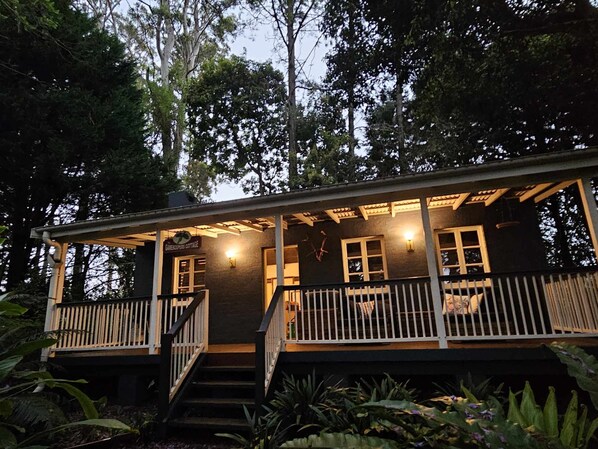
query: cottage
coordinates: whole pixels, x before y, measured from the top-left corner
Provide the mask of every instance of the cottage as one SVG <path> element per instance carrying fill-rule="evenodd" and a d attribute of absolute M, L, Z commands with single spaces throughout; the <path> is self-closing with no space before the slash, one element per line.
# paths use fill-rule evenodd
<path fill-rule="evenodd" d="M 537 349 L 546 340 L 569 338 L 588 346 L 598 334 L 598 273 L 595 267 L 548 270 L 534 205 L 574 183 L 579 189 L 594 249 L 598 251 L 598 214 L 589 178 L 598 175 L 598 149 L 586 149 L 436 171 L 209 204 L 192 204 L 166 209 L 33 229 L 32 235 L 55 247 L 53 273 L 47 308 L 46 329 L 62 331 L 59 342 L 44 355 L 63 365 L 100 366 L 121 374 L 122 389 L 129 388 L 135 365 L 160 370 L 162 417 L 173 425 L 224 427 L 222 420 L 194 417 L 190 411 L 177 418 L 182 407 L 218 407 L 253 403 L 253 387 L 257 403 L 267 394 L 277 367 L 320 365 L 323 370 L 336 366 L 343 372 L 358 372 L 358 367 L 416 373 L 466 361 L 490 365 L 510 360 L 539 364 L 546 356 Z M 135 297 L 116 300 L 62 303 L 66 246 L 74 242 L 136 249 Z M 190 382 L 204 388 L 246 389 L 252 394 L 192 397 Z M 231 376 L 225 381 L 197 377 L 203 372 L 249 373 L 247 378 Z M 226 359 L 213 363 L 218 354 L 238 354 L 239 363 Z"/>

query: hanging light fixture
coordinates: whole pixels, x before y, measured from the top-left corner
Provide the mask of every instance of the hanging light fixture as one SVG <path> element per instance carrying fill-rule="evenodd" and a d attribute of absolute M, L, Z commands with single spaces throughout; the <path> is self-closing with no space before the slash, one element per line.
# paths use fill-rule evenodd
<path fill-rule="evenodd" d="M 518 206 L 519 202 L 517 198 L 508 199 L 502 197 L 498 205 L 497 214 L 497 219 L 496 228 L 501 229 L 516 226 L 520 224 L 518 217 Z"/>

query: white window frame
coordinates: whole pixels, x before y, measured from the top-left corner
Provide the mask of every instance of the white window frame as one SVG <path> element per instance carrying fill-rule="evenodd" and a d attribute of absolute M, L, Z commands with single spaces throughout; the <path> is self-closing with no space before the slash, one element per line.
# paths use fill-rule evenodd
<path fill-rule="evenodd" d="M 383 272 L 384 280 L 388 280 L 388 272 L 386 254 L 384 236 L 370 236 L 368 237 L 362 237 L 346 239 L 341 239 L 343 268 L 345 283 L 351 283 L 349 279 L 348 264 L 349 258 L 347 252 L 347 245 L 353 243 L 360 243 L 361 251 L 362 266 L 363 268 L 364 282 L 370 281 L 370 273 L 368 261 L 367 246 L 367 242 L 370 241 L 379 240 L 381 244 L 381 253 L 383 264 Z"/>
<path fill-rule="evenodd" d="M 479 246 L 482 258 L 481 264 L 484 273 L 491 273 L 484 231 L 482 224 L 473 226 L 466 226 L 437 229 L 434 232 L 437 259 L 440 277 L 444 275 L 441 255 L 440 240 L 439 238 L 440 234 L 453 233 L 455 236 L 455 241 L 460 275 L 467 275 L 467 268 L 468 264 L 465 263 L 465 257 L 464 250 L 471 247 L 464 247 L 461 236 L 461 232 L 476 231 L 478 236 Z M 471 286 L 489 284 L 491 280 L 487 279 L 486 280 L 473 283 L 469 282 Z M 452 283 L 454 288 L 465 287 L 466 281 L 461 282 L 456 282 Z M 444 247 L 442 250 L 448 249 Z"/>
<path fill-rule="evenodd" d="M 178 294 L 179 292 L 179 287 L 178 283 L 179 277 L 179 267 L 180 261 L 185 260 L 189 260 L 190 264 L 189 278 L 190 280 L 189 290 L 189 294 L 193 293 L 195 285 L 195 281 L 194 277 L 195 273 L 194 269 L 194 263 L 195 259 L 204 259 L 207 267 L 207 259 L 205 254 L 200 254 L 198 255 L 191 255 L 174 257 L 173 260 L 174 269 L 173 284 L 173 293 Z M 202 287 L 202 290 L 206 288 L 205 283 Z M 204 268 L 204 277 L 206 272 Z"/>

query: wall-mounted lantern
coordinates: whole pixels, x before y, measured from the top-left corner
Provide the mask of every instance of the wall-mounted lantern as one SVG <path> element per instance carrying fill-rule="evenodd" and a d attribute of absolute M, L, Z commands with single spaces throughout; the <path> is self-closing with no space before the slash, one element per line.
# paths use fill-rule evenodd
<path fill-rule="evenodd" d="M 405 233 L 406 244 L 406 248 L 407 252 L 414 252 L 414 247 L 413 238 L 414 236 L 412 232 L 409 232 Z"/>
<path fill-rule="evenodd" d="M 229 250 L 226 252 L 226 256 L 228 259 L 229 264 L 230 268 L 235 268 L 236 266 L 236 255 L 234 251 L 233 250 Z"/>

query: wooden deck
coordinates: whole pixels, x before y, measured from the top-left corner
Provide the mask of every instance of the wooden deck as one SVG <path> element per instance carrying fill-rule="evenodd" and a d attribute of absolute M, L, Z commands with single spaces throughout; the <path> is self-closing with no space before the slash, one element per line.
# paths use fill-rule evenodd
<path fill-rule="evenodd" d="M 370 344 L 286 344 L 286 352 L 291 353 L 373 351 L 439 350 L 437 342 L 407 342 L 405 343 Z M 469 342 L 449 342 L 447 350 L 460 349 L 507 348 L 517 349 L 522 348 L 538 348 L 552 343 L 555 339 L 537 339 L 533 340 L 514 340 Z M 117 356 L 149 356 L 147 349 L 121 349 L 119 350 L 85 351 L 79 352 L 64 352 L 56 354 L 58 358 Z M 208 353 L 220 354 L 225 353 L 255 353 L 255 344 L 249 343 L 245 344 L 214 344 L 209 346 Z M 598 338 L 568 338 L 561 341 L 582 347 L 598 347 Z"/>

